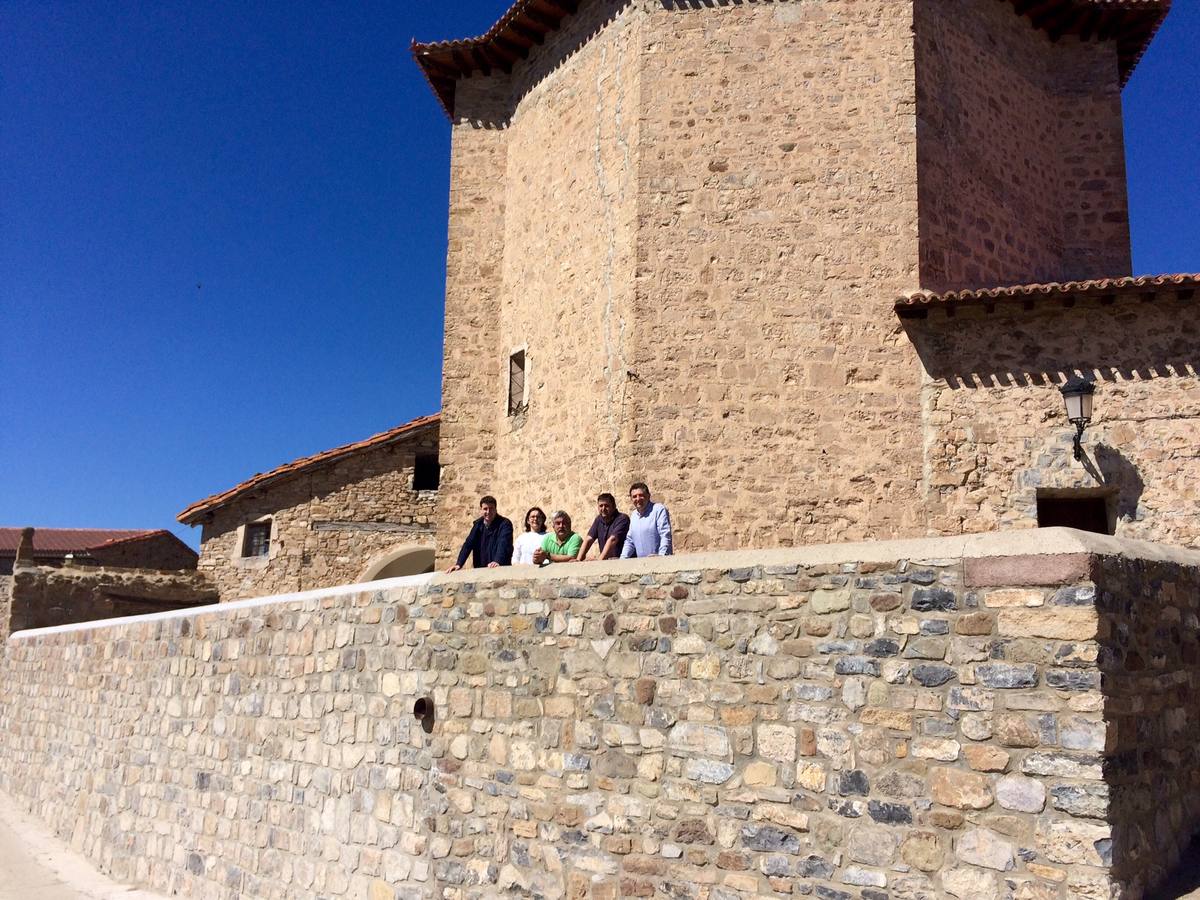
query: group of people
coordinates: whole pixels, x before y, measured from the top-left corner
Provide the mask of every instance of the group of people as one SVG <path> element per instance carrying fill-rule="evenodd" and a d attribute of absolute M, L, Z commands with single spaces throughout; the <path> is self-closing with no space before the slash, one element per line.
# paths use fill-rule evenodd
<path fill-rule="evenodd" d="M 556 511 L 548 521 L 544 511 L 536 506 L 528 510 L 524 519 L 524 532 L 514 540 L 514 530 L 511 521 L 498 513 L 496 499 L 489 495 L 480 499 L 481 516 L 475 520 L 454 564 L 447 571 L 461 570 L 470 557 L 475 568 L 515 565 L 544 565 L 584 561 L 594 546 L 599 548 L 598 560 L 672 555 L 672 528 L 669 513 L 664 504 L 653 501 L 647 484 L 637 481 L 629 489 L 631 512 L 627 515 L 618 511 L 616 498 L 610 493 L 601 493 L 597 498 L 597 515 L 586 535 L 582 536 L 573 530 L 571 516 L 565 511 Z"/>

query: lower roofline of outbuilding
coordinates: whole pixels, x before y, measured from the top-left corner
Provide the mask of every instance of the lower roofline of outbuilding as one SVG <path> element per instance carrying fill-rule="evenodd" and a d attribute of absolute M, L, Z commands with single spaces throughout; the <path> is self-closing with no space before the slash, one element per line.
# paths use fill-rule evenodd
<path fill-rule="evenodd" d="M 1131 276 L 1093 280 L 1028 284 L 936 292 L 924 290 L 912 292 L 896 300 L 894 306 L 896 314 L 903 319 L 925 319 L 931 310 L 942 310 L 949 316 L 962 307 L 981 307 L 987 312 L 1017 306 L 1026 310 L 1043 309 L 1050 305 L 1069 308 L 1084 299 L 1097 299 L 1103 304 L 1113 303 L 1120 295 L 1140 295 L 1147 300 L 1174 298 L 1186 301 L 1194 299 L 1196 289 L 1200 286 L 1200 274 L 1179 274 Z"/>

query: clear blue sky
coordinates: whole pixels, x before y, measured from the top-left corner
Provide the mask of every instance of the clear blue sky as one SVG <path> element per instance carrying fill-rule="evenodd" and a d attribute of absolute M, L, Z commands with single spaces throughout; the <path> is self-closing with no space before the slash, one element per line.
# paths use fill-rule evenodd
<path fill-rule="evenodd" d="M 2 0 L 0 8 L 0 392 L 0 525 L 172 528 L 195 545 L 197 534 L 176 525 L 174 515 L 188 503 L 291 459 L 360 438 L 439 408 L 449 126 L 408 53 L 409 40 L 468 36 L 486 30 L 509 0 L 459 0 L 453 3 L 62 2 Z M 1200 56 L 1200 1 L 1178 4 L 1125 93 L 1135 264 L 1137 273 L 1200 270 Z"/>

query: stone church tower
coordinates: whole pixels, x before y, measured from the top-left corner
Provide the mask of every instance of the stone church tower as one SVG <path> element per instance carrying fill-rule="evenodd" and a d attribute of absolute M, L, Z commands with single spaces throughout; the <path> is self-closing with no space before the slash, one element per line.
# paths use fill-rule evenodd
<path fill-rule="evenodd" d="M 585 526 L 597 493 L 644 479 L 672 510 L 682 550 L 784 545 L 1038 525 L 1040 510 L 1060 501 L 1098 503 L 1110 531 L 1195 545 L 1200 526 L 1173 511 L 1200 480 L 1200 462 L 1178 450 L 1200 415 L 1196 332 L 1191 276 L 1131 279 L 1120 90 L 1166 13 L 1168 2 L 1115 4 L 1093 0 L 705 0 L 518 0 L 485 36 L 413 47 L 413 52 L 453 123 L 441 458 L 444 464 L 438 541 L 444 555 L 473 516 L 479 494 L 494 493 L 515 522 L 529 505 L 567 509 Z M 1099 379 L 1088 456 L 1075 463 L 1057 385 L 1076 372 Z"/>

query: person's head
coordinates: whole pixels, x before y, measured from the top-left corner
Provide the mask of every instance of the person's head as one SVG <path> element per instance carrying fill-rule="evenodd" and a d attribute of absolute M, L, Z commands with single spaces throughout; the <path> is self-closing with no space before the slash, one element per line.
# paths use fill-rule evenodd
<path fill-rule="evenodd" d="M 485 495 L 480 500 L 479 505 L 485 524 L 490 524 L 495 519 L 497 510 L 497 501 L 493 496 Z"/>
<path fill-rule="evenodd" d="M 554 513 L 552 519 L 552 524 L 555 535 L 560 542 L 565 540 L 572 532 L 572 524 L 570 515 L 564 511 L 559 510 Z"/>
<path fill-rule="evenodd" d="M 524 519 L 525 527 L 525 531 L 530 531 L 541 534 L 545 532 L 546 516 L 543 510 L 536 506 L 529 509 L 526 514 Z"/>
<path fill-rule="evenodd" d="M 650 504 L 650 491 L 647 485 L 642 482 L 637 482 L 631 485 L 629 492 L 630 499 L 635 509 L 640 513 L 644 513 Z"/>
<path fill-rule="evenodd" d="M 600 494 L 597 499 L 597 507 L 599 515 L 607 522 L 611 520 L 615 515 L 617 510 L 616 498 L 610 493 L 605 492 Z"/>

